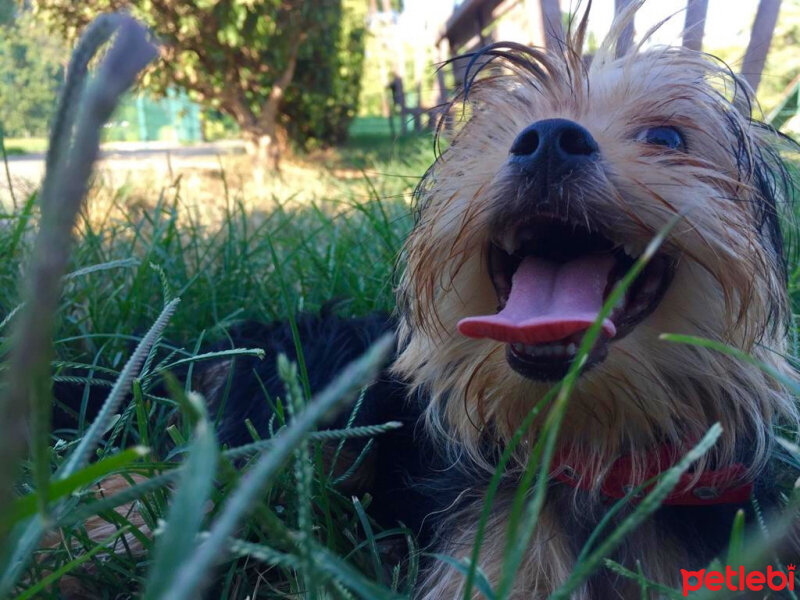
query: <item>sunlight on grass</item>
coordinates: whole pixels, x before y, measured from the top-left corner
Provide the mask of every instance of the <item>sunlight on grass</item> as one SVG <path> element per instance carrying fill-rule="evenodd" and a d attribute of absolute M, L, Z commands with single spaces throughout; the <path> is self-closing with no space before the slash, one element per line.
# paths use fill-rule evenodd
<path fill-rule="evenodd" d="M 5 138 L 6 150 L 9 155 L 21 155 L 33 153 L 43 153 L 47 148 L 47 138 Z"/>
<path fill-rule="evenodd" d="M 316 431 L 316 425 L 334 408 L 347 406 L 375 376 L 393 347 L 386 336 L 311 399 L 301 359 L 298 366 L 258 348 L 209 349 L 234 324 L 248 318 L 266 322 L 316 310 L 335 300 L 340 315 L 359 315 L 395 309 L 392 279 L 402 244 L 413 223 L 413 188 L 433 159 L 430 133 L 391 139 L 383 119 L 357 121 L 347 146 L 293 157 L 262 186 L 255 186 L 248 157 L 228 156 L 179 170 L 168 161 L 149 170 L 97 170 L 73 227 L 71 218 L 53 221 L 54 201 L 67 196 L 51 173 L 42 191 L 17 190 L 14 208 L 0 213 L 0 375 L 16 374 L 7 365 L 27 333 L 53 318 L 54 352 L 25 357 L 45 364 L 36 386 L 31 456 L 21 461 L 19 479 L 0 516 L 0 593 L 53 598 L 78 592 L 86 597 L 196 598 L 207 583 L 214 597 L 243 599 L 292 597 L 388 599 L 413 597 L 421 556 L 411 532 L 402 527 L 382 531 L 370 517 L 370 496 L 347 498 L 320 459 L 324 442 L 379 436 L 402 425 L 398 421 L 351 428 L 360 400 L 349 408 L 351 418 L 343 429 Z M 558 433 L 573 383 L 600 327 L 599 320 L 585 337 L 572 370 L 529 413 L 503 452 L 487 491 L 475 542 L 458 556 L 423 556 L 423 560 L 441 560 L 466 576 L 468 599 L 473 590 L 489 598 L 508 599 L 543 506 Z M 243 356 L 276 361 L 284 388 L 275 435 L 234 449 L 219 447 L 213 422 L 201 398 L 166 372 L 190 368 L 198 361 Z M 609 559 L 624 537 L 657 510 L 682 473 L 711 447 L 721 430 L 714 424 L 690 453 L 654 483 L 646 498 L 612 529 L 606 520 L 591 534 L 556 597 L 567 598 L 602 565 L 663 597 L 679 594 Z M 480 548 L 505 467 L 535 418 L 546 415 L 545 424 L 517 484 L 500 582 L 489 582 L 480 566 Z M 36 235 L 53 244 L 49 231 L 60 227 L 62 235 L 74 229 L 77 244 L 69 255 L 67 242 L 49 253 L 63 260 L 57 273 L 34 280 L 33 290 L 64 291 L 49 310 L 40 307 L 41 297 L 19 285 L 34 268 L 47 273 Z M 71 415 L 77 427 L 50 429 L 50 375 L 55 383 L 77 384 L 84 391 L 80 406 L 56 406 Z M 732 525 L 731 544 L 744 562 L 771 550 L 766 535 L 744 544 L 741 517 Z M 604 304 L 607 314 L 661 242 L 663 230 Z M 665 340 L 730 350 L 700 338 L 666 336 Z M 102 388 L 108 396 L 89 412 L 89 388 Z M 22 437 L 23 428 L 0 422 L 0 435 Z M 800 268 L 792 264 L 790 291 L 797 295 Z M 775 521 L 775 532 L 788 529 L 788 516 Z M 22 320 L 26 325 L 12 342 L 11 330 Z M 797 446 L 784 445 L 796 463 Z M 795 493 L 787 502 L 793 511 L 799 501 Z M 87 155 L 65 153 L 79 163 Z"/>

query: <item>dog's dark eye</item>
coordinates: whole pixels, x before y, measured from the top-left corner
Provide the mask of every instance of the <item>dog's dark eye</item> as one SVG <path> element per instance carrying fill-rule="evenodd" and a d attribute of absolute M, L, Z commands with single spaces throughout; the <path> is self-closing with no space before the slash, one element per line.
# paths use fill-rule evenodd
<path fill-rule="evenodd" d="M 678 129 L 670 126 L 657 126 L 645 129 L 637 135 L 637 140 L 649 144 L 657 145 L 676 150 L 685 150 L 686 145 L 683 136 Z"/>

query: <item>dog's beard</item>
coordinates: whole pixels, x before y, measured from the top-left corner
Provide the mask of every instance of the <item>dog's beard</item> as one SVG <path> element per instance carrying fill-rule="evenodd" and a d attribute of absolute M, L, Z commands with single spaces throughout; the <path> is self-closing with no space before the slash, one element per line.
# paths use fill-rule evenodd
<path fill-rule="evenodd" d="M 552 382 L 569 364 L 568 355 L 555 370 L 527 369 L 509 361 L 521 339 L 493 334 L 476 341 L 458 333 L 458 322 L 481 315 L 486 325 L 513 292 L 513 275 L 526 256 L 551 260 L 552 242 L 524 254 L 501 282 L 491 272 L 490 245 L 504 247 L 504 235 L 521 223 L 561 221 L 601 233 L 603 240 L 588 250 L 615 254 L 621 247 L 629 260 L 678 214 L 684 218 L 670 233 L 656 262 L 664 272 L 650 275 L 659 286 L 621 338 L 610 337 L 574 387 L 561 443 L 603 464 L 622 452 L 634 452 L 665 442 L 684 444 L 699 439 L 713 422 L 723 423 L 723 438 L 706 461 L 732 462 L 744 443 L 749 447 L 753 469 L 761 468 L 775 417 L 797 418 L 793 401 L 782 387 L 756 367 L 714 350 L 664 342 L 658 338 L 664 332 L 704 337 L 739 348 L 788 377 L 791 371 L 783 357 L 787 303 L 780 244 L 769 221 L 776 218 L 777 191 L 759 188 L 758 174 L 768 156 L 766 139 L 750 123 L 739 99 L 725 100 L 706 80 L 720 73 L 697 56 L 661 52 L 625 58 L 624 66 L 598 54 L 588 75 L 577 65 L 532 53 L 546 64 L 536 85 L 531 85 L 531 73 L 494 78 L 471 92 L 474 105 L 451 147 L 421 185 L 422 212 L 406 247 L 407 266 L 400 285 L 402 352 L 394 369 L 429 394 L 428 425 L 457 440 L 478 461 L 481 435 L 507 441 Z M 526 192 L 524 183 L 510 175 L 508 150 L 514 137 L 529 124 L 551 116 L 572 117 L 589 127 L 597 138 L 602 158 L 587 172 L 564 178 L 545 195 Z M 664 154 L 630 140 L 631 129 L 664 119 L 671 114 L 690 135 L 688 152 Z M 604 275 L 608 281 L 617 264 L 631 261 L 617 259 Z M 533 279 L 545 267 L 529 264 Z M 652 79 L 657 70 L 664 81 Z"/>

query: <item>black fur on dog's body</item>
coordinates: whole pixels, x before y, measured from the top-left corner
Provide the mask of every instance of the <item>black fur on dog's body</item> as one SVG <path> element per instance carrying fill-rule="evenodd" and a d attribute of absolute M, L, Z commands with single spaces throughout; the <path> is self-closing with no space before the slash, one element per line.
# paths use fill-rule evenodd
<path fill-rule="evenodd" d="M 417 425 L 422 411 L 421 403 L 407 397 L 407 385 L 384 370 L 362 395 L 352 426 L 376 425 L 394 421 L 402 423 L 402 427 L 377 436 L 358 473 L 343 485 L 349 492 L 361 494 L 368 491 L 373 497 L 371 515 L 387 527 L 403 524 L 419 535 L 424 544 L 432 538 L 437 520 L 436 513 L 445 510 L 471 482 L 456 470 L 447 468 L 446 460 Z M 252 357 L 243 357 L 203 366 L 197 372 L 198 390 L 206 396 L 212 418 L 216 415 L 219 442 L 232 447 L 253 441 L 245 422 L 248 418 L 261 437 L 269 437 L 269 427 L 278 428 L 274 414 L 275 400 L 285 396 L 284 384 L 278 374 L 275 357 L 282 353 L 297 363 L 295 339 L 290 321 L 263 323 L 248 320 L 229 331 L 229 339 L 216 345 L 215 350 L 239 347 L 262 347 L 268 355 L 263 361 Z M 308 366 L 308 385 L 312 396 L 325 388 L 347 363 L 361 356 L 378 337 L 394 330 L 396 323 L 390 316 L 378 313 L 358 318 L 344 318 L 324 309 L 320 315 L 302 314 L 295 321 L 304 361 Z M 343 410 L 326 428 L 344 428 L 351 417 L 351 410 Z M 354 459 L 365 446 L 360 442 L 348 442 L 346 455 Z"/>

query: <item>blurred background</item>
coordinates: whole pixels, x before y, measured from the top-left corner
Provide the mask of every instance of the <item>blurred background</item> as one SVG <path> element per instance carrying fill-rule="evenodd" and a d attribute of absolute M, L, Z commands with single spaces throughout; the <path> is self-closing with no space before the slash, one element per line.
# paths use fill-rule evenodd
<path fill-rule="evenodd" d="M 459 62 L 438 71 L 435 67 L 452 56 L 494 41 L 507 40 L 550 46 L 576 10 L 576 2 L 564 0 L 234 0 L 223 1 L 121 0 L 0 0 L 0 121 L 12 177 L 21 185 L 40 179 L 46 134 L 72 46 L 83 27 L 100 12 L 126 7 L 151 26 L 164 45 L 161 61 L 144 76 L 136 92 L 127 98 L 105 130 L 107 157 L 123 169 L 152 168 L 157 161 L 166 170 L 165 155 L 188 167 L 208 166 L 201 157 L 247 152 L 259 166 L 279 167 L 281 160 L 347 144 L 353 138 L 370 146 L 429 130 L 436 120 L 438 107 L 459 81 Z M 686 45 L 721 57 L 756 89 L 765 119 L 789 134 L 800 132 L 797 110 L 800 85 L 800 0 L 649 0 L 639 12 L 629 39 L 634 40 L 666 18 L 652 43 Z M 591 7 L 589 51 L 600 42 L 613 17 L 628 0 L 595 0 Z"/>
<path fill-rule="evenodd" d="M 70 422 L 56 426 L 54 446 L 38 454 L 58 466 L 90 424 L 89 389 L 107 388 L 117 378 L 137 340 L 156 321 L 166 303 L 179 296 L 180 304 L 138 379 L 135 396 L 115 421 L 104 451 L 148 445 L 152 450 L 131 472 L 148 478 L 181 460 L 196 431 L 188 414 L 176 419 L 175 402 L 161 397 L 161 373 L 224 344 L 229 329 L 252 319 L 262 322 L 323 310 L 345 316 L 395 309 L 392 275 L 413 222 L 413 189 L 433 160 L 433 130 L 463 73 L 464 62 L 446 60 L 501 39 L 551 47 L 579 9 L 575 0 L 0 0 L 0 364 L 5 360 L 14 314 L 24 314 L 19 283 L 33 254 L 42 211 L 39 195 L 48 133 L 72 52 L 82 31 L 99 14 L 126 8 L 162 41 L 159 55 L 105 126 L 101 157 L 78 215 L 53 337 L 53 382 L 81 386 L 81 406 L 60 406 Z M 411 590 L 419 573 L 413 541 L 402 528 L 380 532 L 381 556 L 362 507 L 335 488 L 341 477 L 315 453 L 313 491 L 301 454 L 280 474 L 238 536 L 259 542 L 266 553 L 233 557 L 219 573 L 218 596 L 238 600 L 296 598 L 311 591 L 305 580 L 323 572 L 306 564 L 306 540 L 325 541 L 325 564 L 339 565 L 324 597 L 354 598 L 344 585 L 357 572 L 401 590 Z M 649 43 L 683 45 L 719 56 L 758 91 L 757 115 L 788 134 L 800 134 L 798 107 L 800 60 L 800 0 L 648 0 L 623 38 L 630 45 L 667 18 Z M 86 535 L 80 520 L 59 528 L 19 578 L 20 597 L 67 598 L 129 598 L 144 585 L 148 565 L 183 573 L 151 553 L 150 535 L 169 518 L 163 489 L 150 488 L 140 503 L 144 527 L 138 531 L 122 512 L 93 508 L 116 534 L 101 542 Z M 632 0 L 593 0 L 586 52 L 593 53 L 616 13 Z M 234 469 L 218 469 L 213 515 L 217 518 L 237 479 Z M 39 485 L 46 469 L 38 458 L 24 467 L 24 494 Z M 133 536 L 147 547 L 145 556 L 104 546 Z M 800 306 L 800 265 L 791 264 L 789 286 L 795 309 Z M 96 494 L 60 488 L 84 509 Z M 26 535 L 8 556 L 34 552 L 36 540 Z M 382 550 L 391 535 L 399 541 L 400 552 Z M 21 436 L 10 419 L 2 440 Z M 341 479 L 357 472 L 363 453 Z M 48 573 L 64 577 L 50 586 Z"/>

